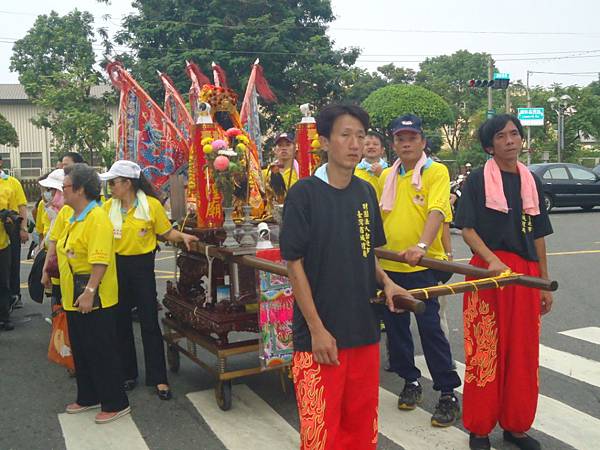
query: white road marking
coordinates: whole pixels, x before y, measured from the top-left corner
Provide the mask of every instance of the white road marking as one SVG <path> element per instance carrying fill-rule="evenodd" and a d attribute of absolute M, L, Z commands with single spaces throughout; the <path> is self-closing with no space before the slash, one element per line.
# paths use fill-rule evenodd
<path fill-rule="evenodd" d="M 600 388 L 600 362 L 596 361 L 566 352 L 554 349 L 540 344 L 540 365 L 546 368 L 578 380 Z"/>
<path fill-rule="evenodd" d="M 94 422 L 94 417 L 100 410 L 96 409 L 76 414 L 69 414 L 63 413 L 58 415 L 59 420 L 62 430 L 67 450 L 95 450 L 99 449 L 108 450 L 147 450 L 149 449 L 130 414 L 113 422 L 99 425 Z"/>
<path fill-rule="evenodd" d="M 558 333 L 578 339 L 586 341 L 591 343 L 600 345 L 600 327 L 585 327 L 587 328 L 582 328 L 563 331 Z"/>
<path fill-rule="evenodd" d="M 597 448 L 597 444 L 600 440 L 600 420 L 549 397 L 542 395 L 538 395 L 538 403 L 537 414 L 532 427 L 578 449 L 590 449 Z M 415 363 L 424 377 L 431 379 L 423 354 L 415 357 Z M 457 370 L 462 380 L 465 372 L 465 365 L 456 361 Z M 456 390 L 462 393 L 462 386 Z"/>
<path fill-rule="evenodd" d="M 263 400 L 245 385 L 233 385 L 232 390 L 232 408 L 228 411 L 223 411 L 217 406 L 213 390 L 194 392 L 186 395 L 194 406 L 225 447 L 229 450 L 256 450 L 273 449 L 284 450 L 288 449 L 298 450 L 300 443 L 299 433 Z"/>

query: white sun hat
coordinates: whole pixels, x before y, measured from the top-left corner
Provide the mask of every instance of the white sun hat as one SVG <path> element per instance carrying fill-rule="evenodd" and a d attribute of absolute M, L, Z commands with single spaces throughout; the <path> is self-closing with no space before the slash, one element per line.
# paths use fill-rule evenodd
<path fill-rule="evenodd" d="M 46 188 L 56 189 L 62 191 L 63 189 L 63 183 L 65 174 L 63 169 L 56 169 L 49 174 L 45 179 L 39 181 L 38 183 L 42 186 Z"/>
<path fill-rule="evenodd" d="M 140 166 L 134 162 L 126 160 L 119 160 L 114 163 L 111 167 L 109 171 L 101 174 L 99 174 L 101 180 L 106 181 L 120 177 L 127 178 L 140 179 L 141 170 Z"/>

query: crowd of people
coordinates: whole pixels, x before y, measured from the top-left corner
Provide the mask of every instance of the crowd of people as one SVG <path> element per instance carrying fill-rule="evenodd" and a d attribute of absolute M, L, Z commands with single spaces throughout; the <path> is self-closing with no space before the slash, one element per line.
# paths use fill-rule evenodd
<path fill-rule="evenodd" d="M 418 265 L 424 256 L 440 260 L 453 259 L 449 225 L 453 220 L 473 254 L 472 264 L 498 275 L 510 271 L 548 278 L 544 237 L 552 232 L 538 180 L 518 160 L 524 133 L 519 120 L 505 114 L 487 120 L 478 131 L 483 150 L 491 156 L 484 167 L 470 172 L 461 187 L 461 201 L 454 217 L 448 169 L 428 156 L 422 120 L 411 113 L 394 119 L 390 129 L 395 162 L 385 161 L 385 138 L 369 128 L 369 115 L 357 105 L 329 105 L 317 116 L 317 129 L 326 160 L 311 177 L 299 179 L 293 132 L 275 135 L 274 161 L 262 173 L 284 207 L 279 243 L 295 296 L 293 323 L 294 356 L 292 368 L 300 422 L 301 449 L 376 449 L 381 321 L 385 326 L 389 368 L 405 383 L 398 393 L 398 409 L 412 411 L 424 398 L 410 330 L 411 314 L 394 307 L 393 296 L 411 296 L 407 291 L 447 282 L 449 275 Z M 132 308 L 137 308 L 143 345 L 145 381 L 162 401 L 173 398 L 167 377 L 163 340 L 159 324 L 154 262 L 158 239 L 185 244 L 189 248 L 196 237 L 174 229 L 157 194 L 135 162 L 117 160 L 107 172 L 99 175 L 78 153 L 64 155 L 60 167 L 38 180 L 43 194 L 35 212 L 39 249 L 45 252 L 41 281 L 51 295 L 53 305 L 59 305 L 66 314 L 77 383 L 77 399 L 65 408 L 71 414 L 97 408 L 96 423 L 110 422 L 131 412 L 126 392 L 135 388 L 139 377 L 132 323 Z M 490 449 L 489 434 L 499 422 L 505 439 L 524 449 L 538 449 L 540 444 L 527 433 L 535 417 L 540 316 L 552 309 L 552 296 L 526 287 L 511 287 L 465 294 L 463 311 L 466 370 L 462 412 L 455 390 L 461 383 L 451 351 L 442 299 L 428 298 L 424 313 L 415 316 L 425 359 L 439 397 L 430 421 L 433 427 L 452 427 L 462 416 L 471 449 Z M 28 241 L 26 199 L 19 181 L 0 171 L 0 326 L 11 331 L 10 311 L 20 303 L 19 259 L 21 243 Z M 373 251 L 380 246 L 398 253 L 406 262 L 378 260 Z M 381 288 L 388 306 L 380 310 L 369 302 Z M 109 200 L 102 193 L 103 180 L 111 191 Z"/>

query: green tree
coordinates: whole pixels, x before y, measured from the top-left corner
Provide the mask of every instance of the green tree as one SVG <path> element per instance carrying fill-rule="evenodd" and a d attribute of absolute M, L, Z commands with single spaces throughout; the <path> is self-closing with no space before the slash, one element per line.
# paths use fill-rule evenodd
<path fill-rule="evenodd" d="M 451 55 L 444 55 L 428 58 L 420 64 L 420 71 L 417 73 L 415 83 L 436 93 L 445 99 L 452 109 L 453 115 L 453 122 L 442 125 L 444 136 L 451 150 L 456 153 L 462 148 L 471 144 L 471 142 L 467 142 L 472 135 L 471 118 L 478 111 L 485 107 L 486 89 L 473 89 L 468 86 L 468 80 L 473 79 L 488 79 L 488 63 L 490 55 L 483 53 L 471 53 L 465 50 L 460 50 Z"/>
<path fill-rule="evenodd" d="M 31 101 L 42 108 L 42 112 L 32 120 L 36 126 L 50 130 L 54 140 L 54 146 L 59 153 L 71 150 L 89 152 L 90 162 L 94 164 L 94 154 L 102 150 L 108 142 L 108 129 L 112 123 L 107 110 L 109 96 L 99 97 L 91 95 L 92 88 L 102 82 L 101 74 L 94 69 L 95 57 L 92 45 L 94 41 L 93 16 L 89 13 L 75 10 L 64 16 L 60 16 L 54 11 L 47 15 L 40 15 L 24 38 L 17 41 L 14 46 L 10 69 L 19 73 L 19 80 Z"/>
<path fill-rule="evenodd" d="M 404 114 L 412 113 L 422 118 L 425 128 L 433 131 L 449 123 L 453 120 L 451 109 L 444 99 L 438 95 L 422 87 L 410 85 L 390 85 L 379 89 L 368 96 L 363 103 L 363 107 L 369 112 L 373 126 L 383 132 L 387 131 L 390 124 L 393 119 Z"/>
<path fill-rule="evenodd" d="M 354 67 L 350 69 L 350 73 L 346 81 L 347 83 L 344 95 L 344 100 L 349 102 L 362 103 L 372 92 L 389 84 L 405 84 L 412 83 L 415 78 L 415 71 L 409 68 L 397 67 L 393 64 L 388 64 L 377 68 L 377 71 L 370 73 L 365 69 Z"/>
<path fill-rule="evenodd" d="M 16 131 L 10 122 L 0 113 L 0 145 L 8 145 L 14 147 L 18 147 L 19 143 L 18 136 Z"/>
<path fill-rule="evenodd" d="M 185 60 L 193 60 L 208 74 L 212 60 L 226 69 L 230 86 L 242 96 L 254 59 L 259 58 L 269 82 L 279 99 L 278 103 L 266 105 L 263 111 L 269 118 L 269 123 L 276 127 L 290 121 L 290 106 L 309 102 L 318 107 L 335 99 L 342 98 L 345 88 L 351 81 L 352 73 L 348 70 L 354 63 L 359 53 L 358 49 L 333 50 L 333 42 L 326 34 L 327 27 L 334 19 L 330 1 L 320 0 L 301 0 L 292 2 L 247 0 L 134 0 L 135 13 L 124 18 L 122 31 L 117 35 L 117 43 L 129 46 L 135 56 L 117 55 L 155 99 L 162 97 L 162 87 L 155 70 L 168 73 L 182 94 L 189 90 L 189 80 L 184 72 Z"/>

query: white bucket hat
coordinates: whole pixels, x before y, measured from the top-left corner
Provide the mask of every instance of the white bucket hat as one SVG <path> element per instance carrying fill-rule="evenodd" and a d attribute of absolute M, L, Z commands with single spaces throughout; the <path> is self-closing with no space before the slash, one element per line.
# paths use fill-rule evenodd
<path fill-rule="evenodd" d="M 134 162 L 126 160 L 119 160 L 114 163 L 111 167 L 109 171 L 101 174 L 99 174 L 101 180 L 106 181 L 120 177 L 127 178 L 140 179 L 141 170 L 140 166 Z"/>
<path fill-rule="evenodd" d="M 46 188 L 56 189 L 62 192 L 63 188 L 63 184 L 65 175 L 63 169 L 56 169 L 49 174 L 45 179 L 39 181 L 38 183 L 42 186 Z"/>

